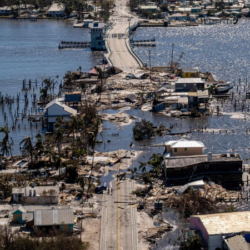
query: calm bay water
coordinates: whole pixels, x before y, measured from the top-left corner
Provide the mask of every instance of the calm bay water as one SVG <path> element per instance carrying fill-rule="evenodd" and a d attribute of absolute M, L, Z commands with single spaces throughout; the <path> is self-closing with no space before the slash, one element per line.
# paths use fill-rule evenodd
<path fill-rule="evenodd" d="M 250 46 L 249 42 L 250 30 L 250 20 L 241 18 L 237 25 L 217 24 L 219 25 L 208 25 L 192 27 L 164 28 L 139 28 L 133 36 L 135 40 L 139 39 L 156 38 L 156 48 L 150 48 L 151 54 L 152 66 L 157 66 L 168 65 L 171 59 L 172 47 L 172 43 L 174 43 L 174 60 L 177 61 L 182 51 L 185 53 L 183 57 L 180 61 L 181 66 L 190 67 L 199 67 L 202 72 L 209 71 L 216 75 L 219 79 L 223 79 L 229 81 L 237 80 L 241 77 L 243 78 L 250 77 L 249 65 L 250 59 Z M 148 48 L 140 47 L 135 47 L 135 50 L 141 58 L 144 61 L 148 63 L 149 59 L 148 54 Z"/>
<path fill-rule="evenodd" d="M 69 70 L 74 71 L 81 65 L 83 72 L 87 72 L 95 65 L 101 62 L 101 52 L 92 52 L 89 48 L 83 49 L 58 50 L 58 46 L 61 40 L 72 41 L 90 41 L 89 29 L 73 29 L 73 24 L 62 21 L 52 20 L 38 20 L 38 22 L 6 20 L 0 20 L 0 87 L 0 91 L 4 96 L 7 94 L 16 98 L 18 92 L 21 92 L 19 112 L 22 112 L 24 105 L 24 93 L 21 91 L 23 79 L 38 80 L 38 86 L 32 85 L 32 89 L 27 93 L 30 98 L 33 93 L 33 86 L 38 100 L 42 79 L 49 77 L 54 78 L 57 76 L 56 80 L 59 85 L 65 73 Z M 41 124 L 33 124 L 31 128 L 26 118 L 24 121 L 18 120 L 15 130 L 10 127 L 12 136 L 14 140 L 13 154 L 19 154 L 19 142 L 27 135 L 34 137 L 41 129 Z M 8 105 L 0 106 L 0 127 L 8 123 L 9 128 L 13 123 L 12 116 L 15 112 L 17 106 L 13 105 L 11 111 Z M 8 119 L 4 122 L 3 115 L 5 111 Z M 31 110 L 31 100 L 27 110 Z M 20 129 L 17 128 L 20 123 Z M 57 88 L 54 92 L 57 93 Z"/>

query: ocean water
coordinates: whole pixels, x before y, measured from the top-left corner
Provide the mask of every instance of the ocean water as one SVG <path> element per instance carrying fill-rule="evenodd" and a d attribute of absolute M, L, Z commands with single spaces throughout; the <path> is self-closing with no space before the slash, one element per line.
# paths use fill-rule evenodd
<path fill-rule="evenodd" d="M 134 40 L 145 39 L 149 39 L 155 37 L 156 41 L 156 47 L 149 48 L 141 47 L 135 47 L 135 50 L 144 62 L 149 63 L 149 55 L 148 50 L 151 50 L 151 62 L 152 66 L 157 66 L 168 65 L 171 60 L 172 47 L 172 43 L 174 43 L 174 61 L 177 61 L 182 51 L 184 54 L 180 61 L 180 65 L 186 67 L 199 67 L 202 72 L 211 72 L 220 79 L 231 81 L 238 81 L 239 78 L 249 78 L 250 76 L 249 65 L 250 59 L 250 46 L 249 42 L 250 26 L 250 20 L 243 18 L 235 25 L 229 25 L 225 24 L 196 26 L 190 27 L 166 28 L 168 27 L 150 28 L 139 28 L 133 35 Z"/>
<path fill-rule="evenodd" d="M 27 92 L 30 99 L 27 109 L 27 113 L 31 112 L 31 107 L 36 110 L 37 106 L 32 106 L 31 99 L 34 92 L 38 100 L 42 79 L 49 77 L 54 78 L 56 82 L 55 94 L 57 94 L 57 88 L 66 72 L 70 70 L 75 71 L 80 65 L 83 72 L 87 72 L 95 65 L 101 62 L 102 56 L 101 52 L 93 52 L 90 48 L 80 49 L 59 50 L 58 46 L 61 40 L 72 41 L 90 41 L 89 29 L 75 29 L 72 22 L 68 22 L 53 20 L 38 20 L 37 22 L 8 20 L 0 20 L 0 91 L 2 95 L 16 97 L 20 92 L 19 114 L 24 110 L 24 92 L 21 91 L 23 79 L 35 81 L 37 78 L 38 84 L 33 83 L 30 91 Z M 8 124 L 11 131 L 11 135 L 14 140 L 13 153 L 14 155 L 19 153 L 19 142 L 27 135 L 34 137 L 37 133 L 41 131 L 41 123 L 36 124 L 33 123 L 31 127 L 27 119 L 17 121 L 15 129 L 11 128 L 13 121 L 12 117 L 16 111 L 16 101 L 10 110 L 10 105 L 0 105 L 0 126 Z M 4 113 L 6 113 L 6 120 L 4 120 Z"/>

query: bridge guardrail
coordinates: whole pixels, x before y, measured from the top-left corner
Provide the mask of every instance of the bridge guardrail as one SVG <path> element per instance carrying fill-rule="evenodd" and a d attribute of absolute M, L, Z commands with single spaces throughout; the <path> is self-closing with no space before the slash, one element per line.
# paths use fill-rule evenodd
<path fill-rule="evenodd" d="M 137 25 L 138 27 L 138 23 L 133 24 L 131 27 L 129 27 L 126 29 L 126 33 L 125 34 L 129 31 L 129 37 L 128 36 L 129 46 L 127 43 L 127 38 L 125 42 L 128 50 L 130 53 L 135 59 L 139 65 L 141 67 L 145 66 L 144 65 L 143 61 L 140 58 L 133 50 L 132 46 L 130 42 L 130 31 L 132 29 L 136 27 Z M 129 28 L 131 29 L 129 30 Z"/>
<path fill-rule="evenodd" d="M 112 67 L 113 65 L 113 63 L 110 57 L 111 57 L 112 52 L 109 45 L 108 38 L 106 38 L 106 42 L 108 51 L 108 55 L 106 57 L 108 61 L 111 65 Z M 113 27 L 114 23 L 113 22 L 107 30 L 109 30 L 110 31 Z"/>

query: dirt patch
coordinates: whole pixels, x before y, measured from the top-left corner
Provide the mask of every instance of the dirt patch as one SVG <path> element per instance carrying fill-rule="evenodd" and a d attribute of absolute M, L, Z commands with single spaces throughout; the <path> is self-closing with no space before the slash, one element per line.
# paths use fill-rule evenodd
<path fill-rule="evenodd" d="M 101 219 L 99 218 L 86 218 L 82 220 L 82 227 L 84 230 L 84 231 L 81 236 L 82 243 L 83 242 L 89 242 L 89 249 L 94 250 L 99 250 L 100 246 L 100 235 L 101 223 Z"/>

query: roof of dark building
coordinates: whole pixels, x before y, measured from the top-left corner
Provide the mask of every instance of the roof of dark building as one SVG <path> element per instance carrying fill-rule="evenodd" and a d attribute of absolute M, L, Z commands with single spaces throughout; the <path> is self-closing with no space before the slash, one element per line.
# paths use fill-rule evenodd
<path fill-rule="evenodd" d="M 199 155 L 195 156 L 181 156 L 175 157 L 177 156 L 171 157 L 166 157 L 164 160 L 166 165 L 168 169 L 173 168 L 179 168 L 186 167 L 201 163 L 208 162 L 207 159 L 207 155 Z M 224 162 L 237 161 L 242 161 L 241 156 L 240 158 L 239 154 L 214 154 L 213 153 L 212 158 L 209 162 L 221 162 L 226 161 Z"/>

